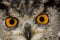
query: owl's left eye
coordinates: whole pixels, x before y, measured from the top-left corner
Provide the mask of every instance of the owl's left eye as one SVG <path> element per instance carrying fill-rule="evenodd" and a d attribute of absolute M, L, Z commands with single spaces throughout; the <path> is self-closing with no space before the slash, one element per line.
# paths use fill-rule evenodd
<path fill-rule="evenodd" d="M 18 21 L 16 18 L 12 17 L 8 17 L 7 19 L 6 17 L 5 23 L 8 29 L 9 28 L 13 28 L 17 26 L 18 22 Z"/>
<path fill-rule="evenodd" d="M 49 19 L 47 14 L 43 13 L 39 15 L 36 17 L 36 22 L 39 24 L 47 24 L 49 20 L 47 19 Z"/>

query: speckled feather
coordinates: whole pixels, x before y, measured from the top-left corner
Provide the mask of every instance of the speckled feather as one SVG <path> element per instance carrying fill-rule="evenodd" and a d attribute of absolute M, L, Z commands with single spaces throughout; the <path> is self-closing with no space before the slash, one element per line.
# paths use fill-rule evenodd
<path fill-rule="evenodd" d="M 60 2 L 59 4 L 60 0 L 0 0 L 0 7 L 1 5 L 0 10 L 0 40 L 59 40 L 60 34 L 60 5 L 59 7 Z M 12 30 L 8 30 L 8 28 L 6 28 L 5 21 L 5 19 L 8 17 L 14 17 L 20 20 L 19 21 L 18 27 Z M 40 14 L 42 13 L 44 13 L 48 14 L 49 19 L 49 23 L 45 25 L 41 25 L 40 23 L 40 25 L 35 22 L 35 18 Z M 25 29 L 24 28 L 28 25 L 29 25 L 31 29 L 29 30 L 31 30 L 31 34 L 30 39 L 27 39 L 25 33 Z M 3 8 L 2 6 L 3 4 Z"/>

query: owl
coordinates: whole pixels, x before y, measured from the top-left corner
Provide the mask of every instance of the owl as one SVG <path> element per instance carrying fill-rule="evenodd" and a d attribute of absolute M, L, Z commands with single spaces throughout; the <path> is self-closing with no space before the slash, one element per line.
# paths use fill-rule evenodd
<path fill-rule="evenodd" d="M 60 40 L 60 0 L 0 0 L 0 40 Z"/>

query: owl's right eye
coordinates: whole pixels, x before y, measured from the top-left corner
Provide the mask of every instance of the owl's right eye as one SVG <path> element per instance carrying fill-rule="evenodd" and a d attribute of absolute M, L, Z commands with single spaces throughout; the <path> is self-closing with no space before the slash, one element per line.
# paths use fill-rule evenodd
<path fill-rule="evenodd" d="M 17 19 L 13 17 L 8 17 L 7 19 L 6 17 L 5 23 L 7 27 L 8 28 L 12 28 L 16 27 L 18 23 L 18 19 Z"/>

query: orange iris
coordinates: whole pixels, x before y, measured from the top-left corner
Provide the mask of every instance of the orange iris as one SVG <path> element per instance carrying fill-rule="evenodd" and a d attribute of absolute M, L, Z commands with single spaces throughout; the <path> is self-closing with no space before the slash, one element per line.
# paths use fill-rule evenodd
<path fill-rule="evenodd" d="M 38 15 L 36 18 L 36 22 L 39 24 L 47 24 L 49 20 L 48 19 L 48 15 L 43 13 L 43 14 Z"/>
<path fill-rule="evenodd" d="M 18 20 L 16 18 L 8 17 L 7 19 L 6 17 L 5 23 L 8 28 L 10 28 L 14 27 L 18 24 Z"/>

